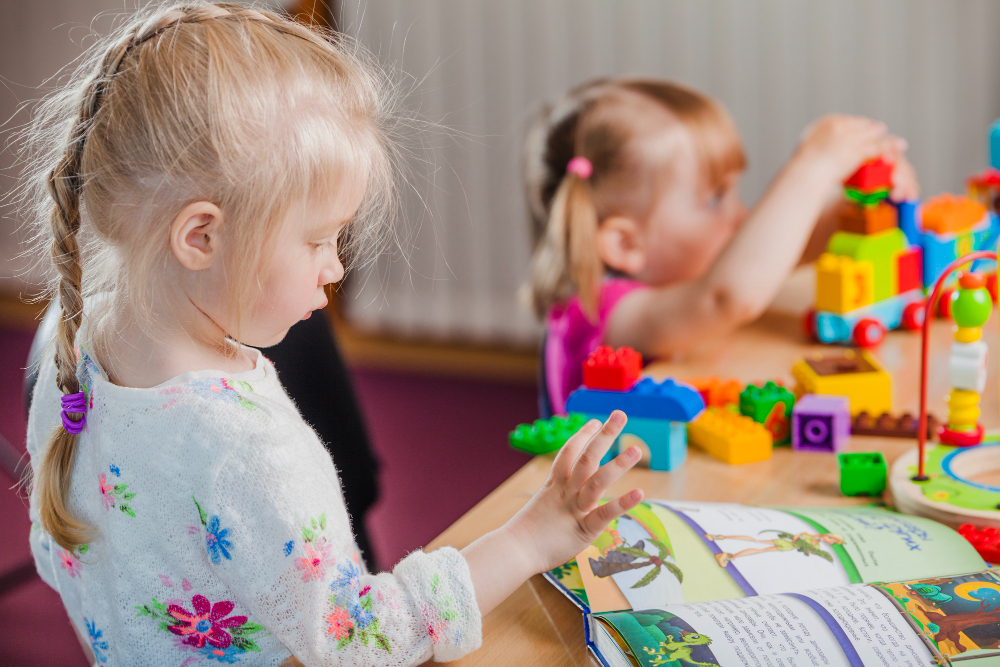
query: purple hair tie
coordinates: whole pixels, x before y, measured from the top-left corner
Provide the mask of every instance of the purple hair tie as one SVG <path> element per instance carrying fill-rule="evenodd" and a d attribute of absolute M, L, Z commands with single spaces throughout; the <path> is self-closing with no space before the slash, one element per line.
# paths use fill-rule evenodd
<path fill-rule="evenodd" d="M 74 394 L 64 394 L 61 398 L 61 404 L 62 408 L 61 415 L 63 427 L 68 433 L 76 435 L 83 431 L 86 420 L 86 415 L 87 401 L 85 392 L 72 393 Z M 79 421 L 71 420 L 67 413 L 78 413 L 81 415 Z"/>

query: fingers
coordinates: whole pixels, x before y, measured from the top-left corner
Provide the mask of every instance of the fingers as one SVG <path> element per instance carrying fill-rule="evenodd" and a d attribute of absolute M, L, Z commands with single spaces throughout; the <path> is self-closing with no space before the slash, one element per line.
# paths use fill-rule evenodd
<path fill-rule="evenodd" d="M 586 423 L 562 446 L 557 454 L 551 470 L 557 479 L 564 480 L 568 479 L 573 466 L 583 448 L 602 427 L 602 423 L 595 418 Z"/>
<path fill-rule="evenodd" d="M 582 486 L 598 469 L 602 458 L 621 432 L 627 421 L 626 415 L 620 410 L 614 410 L 597 434 L 593 436 L 580 453 L 573 465 L 569 478 L 569 488 L 574 492 Z"/>
<path fill-rule="evenodd" d="M 622 515 L 642 501 L 644 495 L 642 489 L 635 489 L 614 500 L 604 504 L 587 514 L 582 520 L 581 524 L 588 535 L 597 535 L 612 520 Z"/>
<path fill-rule="evenodd" d="M 919 184 L 914 167 L 906 158 L 901 156 L 896 162 L 893 174 L 893 185 L 890 194 L 890 198 L 896 202 L 911 201 L 919 198 Z"/>
<path fill-rule="evenodd" d="M 641 453 L 638 447 L 631 446 L 617 456 L 610 462 L 603 466 L 585 482 L 577 498 L 577 508 L 586 512 L 596 507 L 608 488 L 641 459 Z"/>

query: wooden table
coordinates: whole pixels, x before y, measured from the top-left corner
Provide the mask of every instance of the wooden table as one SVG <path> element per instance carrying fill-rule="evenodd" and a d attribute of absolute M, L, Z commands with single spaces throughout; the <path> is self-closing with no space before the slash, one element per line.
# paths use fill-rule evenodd
<path fill-rule="evenodd" d="M 691 447 L 686 464 L 671 473 L 632 470 L 611 489 L 615 495 L 639 486 L 651 498 L 738 502 L 754 504 L 841 505 L 867 503 L 870 499 L 841 497 L 836 457 L 820 453 L 794 453 L 787 448 L 776 448 L 770 461 L 731 467 Z M 532 577 L 483 620 L 483 647 L 455 664 L 465 667 L 476 665 L 598 665 L 585 649 L 582 616 L 577 609 L 540 576 Z M 791 291 L 777 301 L 784 304 L 726 339 L 707 343 L 684 360 L 653 364 L 646 370 L 651 376 L 684 378 L 711 375 L 750 381 L 781 379 L 792 385 L 791 366 L 803 353 L 830 348 L 806 343 L 800 332 L 799 316 L 808 288 L 793 282 Z M 434 540 L 428 549 L 449 545 L 460 548 L 503 523 L 517 511 L 545 479 L 552 457 L 536 457 Z M 893 410 L 916 410 L 918 403 L 920 335 L 915 332 L 891 332 L 875 354 L 893 378 Z M 948 350 L 952 340 L 950 323 L 939 321 L 932 325 L 929 410 L 942 419 L 947 417 L 945 398 L 948 391 Z M 897 456 L 915 446 L 915 441 L 886 438 L 854 437 L 848 447 L 855 451 L 883 451 L 890 466 Z M 1000 422 L 996 376 L 992 373 L 981 405 L 983 422 L 989 429 Z M 997 366 L 997 316 L 992 317 L 983 334 L 991 347 L 991 370 Z"/>

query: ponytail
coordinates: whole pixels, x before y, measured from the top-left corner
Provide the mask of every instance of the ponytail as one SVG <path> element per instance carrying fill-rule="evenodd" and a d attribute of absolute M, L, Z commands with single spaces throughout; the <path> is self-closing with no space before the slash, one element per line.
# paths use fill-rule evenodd
<path fill-rule="evenodd" d="M 556 191 L 551 203 L 546 231 L 534 255 L 531 270 L 531 288 L 532 304 L 539 317 L 544 317 L 551 306 L 567 298 L 574 292 L 578 295 L 582 311 L 592 320 L 596 320 L 599 302 L 600 284 L 604 269 L 597 250 L 598 217 L 592 199 L 589 181 L 576 173 L 566 173 Z"/>

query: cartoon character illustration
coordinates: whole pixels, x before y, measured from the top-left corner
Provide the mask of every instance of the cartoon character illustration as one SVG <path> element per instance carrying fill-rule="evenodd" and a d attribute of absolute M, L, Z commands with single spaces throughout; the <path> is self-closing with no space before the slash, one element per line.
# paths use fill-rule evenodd
<path fill-rule="evenodd" d="M 949 602 L 953 600 L 952 596 L 942 592 L 941 586 L 926 584 L 928 583 L 918 583 L 910 585 L 906 585 L 905 588 L 914 594 L 923 598 L 932 604 L 940 602 Z"/>
<path fill-rule="evenodd" d="M 589 558 L 592 573 L 597 577 L 608 577 L 621 572 L 653 565 L 656 566 L 630 588 L 639 588 L 647 585 L 657 578 L 663 567 L 669 570 L 679 581 L 683 581 L 683 572 L 675 565 L 665 559 L 672 555 L 668 546 L 656 539 L 649 540 L 657 549 L 658 555 L 649 554 L 645 549 L 645 543 L 642 539 L 631 546 L 618 546 L 613 549 L 608 550 L 606 554 L 597 559 Z"/>
<path fill-rule="evenodd" d="M 675 640 L 672 634 L 667 635 L 668 641 L 661 641 L 656 652 L 647 647 L 643 647 L 644 651 L 653 658 L 651 665 L 663 665 L 674 661 L 681 662 L 698 667 L 717 667 L 717 663 L 700 662 L 692 659 L 692 647 L 711 644 L 711 638 L 705 635 L 691 631 L 680 631 L 680 640 Z"/>
<path fill-rule="evenodd" d="M 736 553 L 721 552 L 714 555 L 720 567 L 725 567 L 734 559 L 767 552 L 776 552 L 795 551 L 807 555 L 816 555 L 832 563 L 833 559 L 832 554 L 822 549 L 821 544 L 835 545 L 844 543 L 844 537 L 834 533 L 815 534 L 809 533 L 792 534 L 787 532 L 776 530 L 765 530 L 760 533 L 774 532 L 778 535 L 773 539 L 763 539 L 739 535 L 716 535 L 706 534 L 705 539 L 711 541 L 717 541 L 725 539 L 738 540 L 770 545 L 762 548 L 748 548 Z"/>

